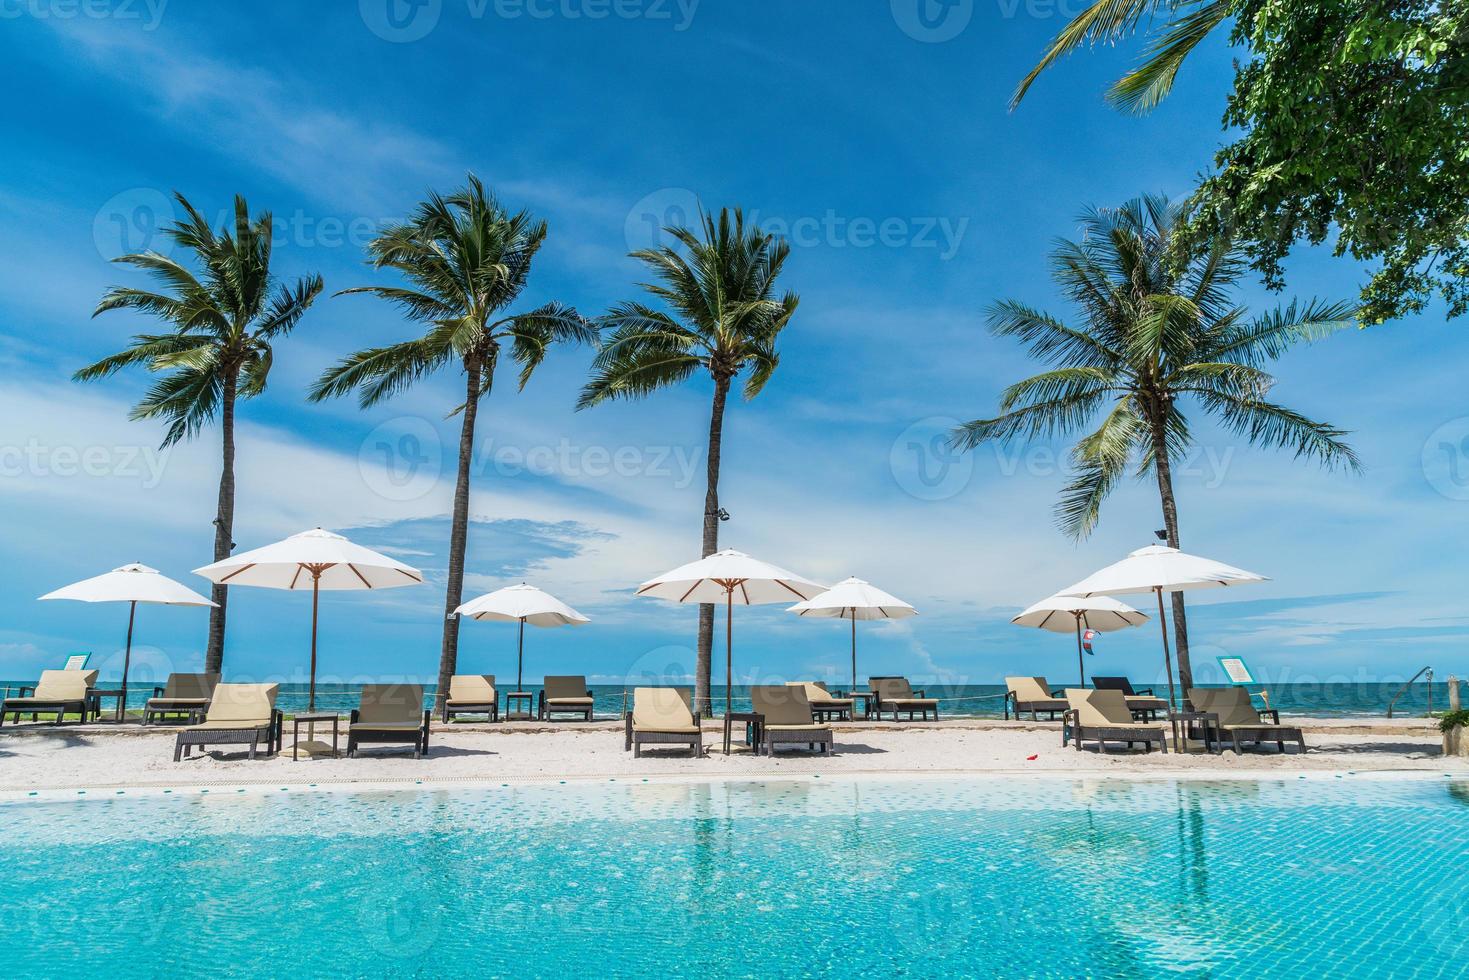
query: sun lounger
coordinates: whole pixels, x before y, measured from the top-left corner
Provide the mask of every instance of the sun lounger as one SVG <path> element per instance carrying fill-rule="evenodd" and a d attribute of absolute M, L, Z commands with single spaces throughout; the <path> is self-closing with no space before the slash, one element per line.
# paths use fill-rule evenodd
<path fill-rule="evenodd" d="M 750 695 L 753 711 L 761 716 L 758 728 L 760 736 L 755 748 L 757 753 L 773 756 L 777 745 L 805 745 L 812 750 L 820 748 L 828 755 L 834 754 L 834 742 L 830 727 L 816 722 L 804 687 L 788 685 L 764 685 L 750 687 Z"/>
<path fill-rule="evenodd" d="M 588 722 L 593 720 L 594 699 L 583 675 L 568 676 L 548 676 L 544 678 L 539 704 L 538 715 L 541 720 L 552 721 L 552 713 L 567 714 L 579 714 Z"/>
<path fill-rule="evenodd" d="M 1050 689 L 1044 677 L 1007 677 L 1005 679 L 1007 687 L 1005 706 L 1005 716 L 1008 721 L 1012 713 L 1017 720 L 1024 713 L 1029 713 L 1032 721 L 1038 720 L 1038 712 L 1046 712 L 1050 721 L 1070 709 L 1068 701 L 1057 692 Z"/>
<path fill-rule="evenodd" d="M 844 720 L 848 721 L 852 720 L 853 699 L 833 697 L 822 682 L 811 681 L 801 682 L 790 682 L 791 685 L 803 687 L 810 703 L 813 715 L 816 721 Z"/>
<path fill-rule="evenodd" d="M 498 695 L 494 675 L 454 675 L 451 679 L 447 698 L 444 703 L 442 719 L 447 724 L 458 714 L 486 714 L 490 722 L 499 721 Z"/>
<path fill-rule="evenodd" d="M 1136 720 L 1150 720 L 1160 712 L 1166 712 L 1168 708 L 1167 701 L 1157 696 L 1152 688 L 1135 689 L 1127 677 L 1092 676 L 1093 685 L 1096 689 L 1120 691 L 1124 696 Z"/>
<path fill-rule="evenodd" d="M 1063 747 L 1069 734 L 1074 740 L 1077 751 L 1081 751 L 1083 740 L 1097 741 L 1100 752 L 1107 752 L 1107 741 L 1125 742 L 1129 748 L 1141 742 L 1150 753 L 1154 742 L 1166 753 L 1168 728 L 1164 723 L 1135 722 L 1125 697 L 1120 691 L 1100 689 L 1067 689 L 1065 693 L 1068 706 L 1063 718 Z"/>
<path fill-rule="evenodd" d="M 187 757 L 194 746 L 247 744 L 249 759 L 255 759 L 262 741 L 268 756 L 279 751 L 283 726 L 281 713 L 275 706 L 279 684 L 243 684 L 221 683 L 216 686 L 203 722 L 186 728 L 178 733 L 174 753 L 175 763 Z"/>
<path fill-rule="evenodd" d="M 36 721 L 41 714 L 54 714 L 54 724 L 60 725 L 66 713 L 76 713 L 85 722 L 90 705 L 90 692 L 95 684 L 98 674 L 97 670 L 50 669 L 42 672 L 37 684 L 33 687 L 22 687 L 18 696 L 5 698 L 0 705 L 0 725 L 3 725 L 6 716 L 13 714 L 15 722 L 19 723 L 21 714 L 30 714 L 32 721 Z"/>
<path fill-rule="evenodd" d="M 145 704 L 141 723 L 145 726 L 157 721 L 173 718 L 188 724 L 196 724 L 202 721 L 221 676 L 217 673 L 171 673 L 164 686 L 154 687 L 154 695 Z"/>
<path fill-rule="evenodd" d="M 693 757 L 702 755 L 702 732 L 691 706 L 691 691 L 686 688 L 664 688 L 640 687 L 633 690 L 633 708 L 625 714 L 625 750 L 633 751 L 635 758 L 640 757 L 642 746 L 652 744 L 687 744 Z"/>
<path fill-rule="evenodd" d="M 1278 709 L 1257 709 L 1251 701 L 1248 691 L 1241 687 L 1222 688 L 1189 688 L 1187 692 L 1188 701 L 1195 711 L 1211 713 L 1218 715 L 1221 738 L 1231 744 L 1236 754 L 1240 754 L 1242 742 L 1275 742 L 1279 751 L 1284 753 L 1286 740 L 1296 742 L 1301 753 L 1306 750 L 1302 730 L 1299 726 L 1281 725 Z"/>
<path fill-rule="evenodd" d="M 912 721 L 915 712 L 920 713 L 926 722 L 931 711 L 934 721 L 939 720 L 939 707 L 937 699 L 926 697 L 926 691 L 913 689 L 909 681 L 902 677 L 869 677 L 869 686 L 874 698 L 874 713 L 880 718 L 884 711 L 892 711 L 894 722 L 898 721 L 898 712 L 906 712 L 908 721 Z"/>
<path fill-rule="evenodd" d="M 431 711 L 423 708 L 424 692 L 421 684 L 365 684 L 362 689 L 359 707 L 351 712 L 348 730 L 347 756 L 353 758 L 360 744 L 405 744 L 411 746 L 415 760 L 428 752 Z"/>

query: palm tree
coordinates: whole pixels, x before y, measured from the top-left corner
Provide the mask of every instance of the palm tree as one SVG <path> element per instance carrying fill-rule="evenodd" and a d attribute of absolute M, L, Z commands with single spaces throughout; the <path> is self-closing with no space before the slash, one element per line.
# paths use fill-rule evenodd
<path fill-rule="evenodd" d="M 509 341 L 511 358 L 520 366 L 518 385 L 522 390 L 554 342 L 592 343 L 597 330 L 569 306 L 554 301 L 526 313 L 500 315 L 525 289 L 532 261 L 545 240 L 548 226 L 525 212 L 508 213 L 471 173 L 467 187 L 446 197 L 435 193 L 419 206 L 409 221 L 387 228 L 368 245 L 373 267 L 396 270 L 407 282 L 406 286 L 362 286 L 341 291 L 336 295 L 367 293 L 398 306 L 409 321 L 428 325 L 424 335 L 392 345 L 356 351 L 322 374 L 310 389 L 312 402 L 356 391 L 362 408 L 374 406 L 451 362 L 463 370 L 464 401 L 449 415 L 462 414 L 457 475 L 451 527 L 445 615 L 436 699 L 441 707 L 457 663 L 458 618 L 451 614 L 461 603 L 467 537 L 471 471 L 478 404 L 491 390 L 503 342 Z"/>
<path fill-rule="evenodd" d="M 988 312 L 989 327 L 997 335 L 1017 338 L 1053 369 L 1016 383 L 1003 392 L 998 417 L 968 422 L 951 434 L 957 448 L 972 449 L 984 442 L 1067 436 L 1084 431 L 1099 414 L 1101 424 L 1076 442 L 1070 454 L 1077 475 L 1063 490 L 1056 509 L 1059 526 L 1073 538 L 1086 537 L 1097 525 L 1102 502 L 1129 469 L 1156 477 L 1168 545 L 1179 548 L 1179 523 L 1171 468 L 1193 442 L 1184 404 L 1196 407 L 1254 445 L 1287 449 L 1330 467 L 1359 468 L 1354 451 L 1341 439 L 1346 433 L 1267 399 L 1275 380 L 1261 368 L 1299 341 L 1316 339 L 1353 323 L 1354 307 L 1344 303 L 1297 302 L 1254 318 L 1233 297 L 1246 265 L 1232 244 L 1221 236 L 1181 258 L 1171 232 L 1183 219 L 1182 207 L 1152 196 L 1082 216 L 1083 240 L 1058 242 L 1051 256 L 1051 277 L 1078 311 L 1072 324 L 1016 301 L 997 302 Z M 1172 594 L 1180 674 L 1185 688 L 1192 683 L 1182 596 Z"/>
<path fill-rule="evenodd" d="M 748 401 L 764 388 L 778 364 L 777 337 L 790 321 L 800 301 L 793 292 L 776 299 L 774 286 L 789 253 L 789 244 L 753 226 L 746 228 L 742 210 L 722 209 L 717 220 L 708 213 L 701 214 L 699 232 L 678 226 L 665 229 L 684 250 L 663 246 L 630 254 L 649 268 L 655 281 L 642 287 L 667 308 L 665 312 L 637 302 L 622 302 L 602 318 L 604 340 L 578 404 L 579 410 L 614 398 L 638 398 L 706 371 L 713 383 L 707 462 L 707 485 L 702 527 L 702 556 L 716 552 L 721 511 L 718 492 L 723 422 L 727 396 L 735 380 L 745 371 L 743 394 Z M 701 603 L 696 664 L 696 702 L 708 712 L 714 606 Z"/>
<path fill-rule="evenodd" d="M 1162 16 L 1166 23 L 1148 47 L 1140 64 L 1114 83 L 1106 97 L 1117 107 L 1140 114 L 1150 111 L 1169 94 L 1181 64 L 1196 47 L 1231 15 L 1236 4 L 1228 0 L 1095 0 L 1053 39 L 1039 63 L 1023 79 L 1011 99 L 1011 109 L 1017 107 L 1040 74 L 1060 59 L 1085 45 L 1112 44 L 1137 32 L 1145 21 Z"/>
<path fill-rule="evenodd" d="M 301 276 L 293 285 L 278 285 L 271 273 L 272 219 L 268 211 L 252 220 L 244 197 L 235 196 L 233 232 L 215 229 L 181 194 L 174 195 L 188 217 L 164 230 L 165 237 L 197 259 L 198 275 L 168 256 L 152 251 L 121 256 L 114 260 L 144 270 L 165 290 L 160 292 L 118 286 L 107 292 L 92 315 L 126 308 L 149 314 L 172 326 L 169 333 L 136 335 L 128 348 L 76 372 L 75 381 L 92 381 L 136 364 L 162 374 L 131 412 L 131 419 L 164 419 L 168 424 L 163 447 L 193 436 L 208 422 L 219 417 L 223 460 L 214 525 L 214 560 L 224 560 L 231 553 L 235 489 L 235 412 L 237 399 L 254 397 L 264 391 L 273 358 L 272 342 L 290 332 L 324 287 L 320 275 Z M 205 671 L 221 671 L 226 617 L 227 586 L 213 586 Z"/>

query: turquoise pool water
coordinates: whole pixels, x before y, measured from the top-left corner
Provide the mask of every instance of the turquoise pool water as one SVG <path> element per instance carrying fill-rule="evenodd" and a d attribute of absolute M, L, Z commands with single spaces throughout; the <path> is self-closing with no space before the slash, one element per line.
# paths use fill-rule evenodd
<path fill-rule="evenodd" d="M 1349 778 L 1229 783 L 1032 780 L 774 781 L 768 783 L 551 785 L 379 793 L 305 791 L 193 794 L 0 804 L 0 856 L 7 881 L 0 912 L 7 975 L 60 975 L 101 970 L 118 977 L 220 973 L 233 975 L 800 976 L 831 973 L 919 977 L 960 975 L 1457 976 L 1469 965 L 1468 784 L 1449 780 L 1375 781 Z"/>

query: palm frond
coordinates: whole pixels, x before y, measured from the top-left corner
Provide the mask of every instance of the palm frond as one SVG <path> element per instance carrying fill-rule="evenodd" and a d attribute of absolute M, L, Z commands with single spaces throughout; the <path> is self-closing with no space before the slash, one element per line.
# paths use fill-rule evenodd
<path fill-rule="evenodd" d="M 1076 366 L 1107 367 L 1122 361 L 1123 353 L 1112 349 L 1096 336 L 1067 326 L 1049 315 L 1017 301 L 1007 300 L 990 305 L 987 317 L 990 331 L 997 336 L 1013 336 L 1029 347 L 1032 355 L 1041 360 Z"/>
<path fill-rule="evenodd" d="M 1355 451 L 1342 438 L 1350 433 L 1323 422 L 1316 421 L 1283 406 L 1257 399 L 1245 398 L 1221 392 L 1204 392 L 1197 397 L 1205 408 L 1220 418 L 1222 424 L 1239 434 L 1255 445 L 1291 450 L 1297 458 L 1312 458 L 1328 469 L 1343 468 L 1349 471 L 1360 471 L 1361 465 Z"/>
<path fill-rule="evenodd" d="M 368 408 L 401 391 L 445 363 L 452 350 L 440 342 L 431 342 L 423 337 L 392 345 L 361 350 L 349 355 L 323 373 L 310 387 L 308 396 L 311 401 L 318 402 L 330 397 L 340 397 L 357 390 L 361 407 Z"/>
<path fill-rule="evenodd" d="M 1093 4 L 1081 12 L 1053 39 L 1040 60 L 1019 84 L 1010 101 L 1010 110 L 1016 109 L 1040 74 L 1059 60 L 1085 45 L 1114 41 L 1132 32 L 1142 20 L 1156 11 L 1170 7 L 1172 0 L 1096 0 Z"/>
<path fill-rule="evenodd" d="M 1018 437 L 1045 438 L 1069 432 L 1082 425 L 1100 408 L 1108 393 L 1104 387 L 1079 386 L 1063 395 L 1052 399 L 1033 401 L 994 418 L 976 420 L 963 424 L 950 432 L 949 444 L 959 450 L 971 450 L 986 441 L 1004 441 Z"/>
<path fill-rule="evenodd" d="M 268 338 L 289 333 L 323 290 L 325 284 L 319 274 L 300 278 L 293 287 L 283 285 L 272 299 L 269 307 L 255 329 L 256 336 Z"/>
<path fill-rule="evenodd" d="M 1173 20 L 1166 31 L 1149 46 L 1140 65 L 1117 81 L 1108 92 L 1108 100 L 1114 105 L 1130 113 L 1145 114 L 1151 111 L 1170 93 L 1180 67 L 1197 46 L 1229 17 L 1232 8 L 1229 0 L 1192 0 L 1197 4 L 1193 10 Z"/>
<path fill-rule="evenodd" d="M 1236 324 L 1218 334 L 1211 343 L 1209 353 L 1212 358 L 1254 365 L 1276 360 L 1292 347 L 1302 342 L 1311 343 L 1355 325 L 1358 305 L 1347 302 L 1326 302 L 1313 299 L 1304 303 L 1293 299 L 1285 308 L 1277 308 L 1246 324 Z"/>
<path fill-rule="evenodd" d="M 1144 426 L 1136 411 L 1132 397 L 1123 396 L 1105 417 L 1097 430 L 1077 442 L 1071 453 L 1072 462 L 1077 471 L 1076 476 L 1062 491 L 1055 509 L 1058 525 L 1070 538 L 1085 538 L 1094 530 L 1099 520 L 1102 503 L 1126 472 L 1129 460 L 1134 454 L 1144 433 Z"/>
<path fill-rule="evenodd" d="M 129 417 L 135 420 L 162 418 L 170 423 L 160 447 L 164 448 L 196 434 L 216 413 L 221 393 L 220 379 L 215 371 L 205 370 L 181 369 L 165 375 L 155 382 L 131 412 Z"/>
<path fill-rule="evenodd" d="M 766 386 L 779 363 L 777 337 L 791 323 L 800 301 L 793 291 L 777 297 L 775 285 L 789 254 L 789 244 L 746 222 L 742 210 L 725 208 L 717 214 L 701 210 L 695 227 L 665 228 L 675 244 L 630 253 L 649 273 L 649 281 L 639 284 L 663 309 L 638 302 L 620 302 L 599 320 L 603 330 L 602 343 L 577 407 L 584 408 L 615 397 L 639 397 L 666 385 L 681 383 L 703 366 L 724 382 L 745 371 L 744 396 L 752 399 Z"/>
<path fill-rule="evenodd" d="M 552 302 L 527 313 L 517 315 L 500 322 L 491 333 L 497 333 L 501 328 L 512 339 L 512 357 L 520 365 L 519 386 L 522 391 L 535 370 L 543 361 L 549 348 L 555 343 L 594 344 L 597 337 L 597 327 L 572 308 L 564 304 Z"/>

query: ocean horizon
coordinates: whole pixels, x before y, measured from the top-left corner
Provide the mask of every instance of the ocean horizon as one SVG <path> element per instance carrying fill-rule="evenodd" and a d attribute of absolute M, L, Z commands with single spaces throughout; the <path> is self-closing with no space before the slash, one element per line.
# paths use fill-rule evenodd
<path fill-rule="evenodd" d="M 1287 715 L 1324 718 L 1363 718 L 1386 717 L 1389 704 L 1403 683 L 1347 682 L 1297 682 L 1248 686 L 1251 692 L 1269 692 L 1269 705 Z M 1003 718 L 1004 684 L 924 684 L 916 679 L 913 685 L 940 699 L 941 717 Z M 345 714 L 357 707 L 362 684 L 388 682 L 423 683 L 426 707 L 431 706 L 437 685 L 398 675 L 355 682 L 317 682 L 316 708 Z M 602 719 L 622 717 L 625 694 L 629 703 L 635 686 L 669 686 L 692 687 L 691 681 L 643 679 L 621 684 L 589 683 L 595 702 L 595 715 Z M 1420 681 L 1401 693 L 1394 707 L 1394 717 L 1421 717 L 1448 707 L 1448 683 L 1436 682 L 1431 686 Z M 306 682 L 280 682 L 277 706 L 288 715 L 306 710 L 309 686 Z M 127 709 L 140 711 L 154 690 L 154 681 L 131 678 L 129 684 Z M 730 692 L 733 711 L 749 711 L 748 685 L 735 685 Z M 715 717 L 724 715 L 725 685 L 714 685 L 711 692 Z M 0 681 L 0 694 L 8 693 L 33 681 Z M 523 684 L 522 689 L 538 695 L 543 685 L 539 681 Z M 514 686 L 500 682 L 497 686 L 502 699 Z M 116 679 L 101 679 L 98 687 L 114 688 Z M 1051 680 L 1056 690 L 1073 682 Z M 1153 687 L 1158 696 L 1166 697 L 1166 686 Z M 104 701 L 104 718 L 114 702 Z M 842 685 L 830 684 L 832 691 L 845 689 Z"/>

